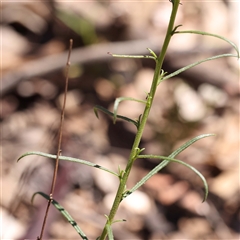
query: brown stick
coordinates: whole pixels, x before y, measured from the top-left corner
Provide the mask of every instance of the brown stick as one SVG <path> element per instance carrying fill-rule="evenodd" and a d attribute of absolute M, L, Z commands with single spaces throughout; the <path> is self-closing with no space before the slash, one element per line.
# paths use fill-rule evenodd
<path fill-rule="evenodd" d="M 160 39 L 150 40 L 146 39 L 144 40 L 135 40 L 122 42 L 104 43 L 97 44 L 86 47 L 78 48 L 73 50 L 71 56 L 72 61 L 77 64 L 84 64 L 94 62 L 102 61 L 106 61 L 112 59 L 112 57 L 106 53 L 108 52 L 112 52 L 116 54 L 124 54 L 126 53 L 135 55 L 142 54 L 149 54 L 149 52 L 146 48 L 150 48 L 158 54 L 159 52 L 159 43 Z M 19 82 L 38 76 L 42 76 L 58 70 L 64 65 L 67 56 L 67 52 L 57 54 L 40 58 L 27 63 L 23 65 L 16 69 L 12 69 L 11 71 L 3 75 L 1 80 L 0 89 L 1 95 L 3 96 L 13 89 Z M 223 52 L 227 52 L 231 49 L 228 48 L 224 49 L 210 49 L 202 48 L 198 47 L 197 49 L 191 49 L 187 51 L 170 51 L 170 55 L 174 56 L 176 58 L 181 59 L 186 55 L 190 56 L 196 54 L 205 52 L 208 53 L 217 54 Z M 179 62 L 175 58 L 175 62 Z M 227 78 L 227 83 L 229 82 Z"/>
<path fill-rule="evenodd" d="M 48 214 L 49 210 L 53 197 L 55 187 L 56 183 L 58 169 L 59 163 L 59 157 L 61 153 L 62 133 L 64 117 L 66 102 L 67 93 L 68 89 L 69 74 L 70 62 L 70 58 L 72 49 L 73 41 L 71 38 L 70 41 L 68 56 L 66 66 L 66 74 L 65 87 L 63 104 L 61 114 L 60 124 L 59 128 L 58 143 L 57 155 L 55 165 L 52 182 L 49 198 L 48 203 L 45 214 L 42 226 L 40 236 L 36 239 L 42 240 L 43 235 L 45 227 Z"/>

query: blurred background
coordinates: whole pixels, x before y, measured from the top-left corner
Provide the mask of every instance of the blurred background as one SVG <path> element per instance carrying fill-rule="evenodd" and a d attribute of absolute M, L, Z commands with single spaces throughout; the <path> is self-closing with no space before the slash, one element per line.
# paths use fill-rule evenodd
<path fill-rule="evenodd" d="M 117 171 L 118 167 L 124 169 L 136 130 L 130 123 L 119 121 L 114 125 L 111 118 L 101 113 L 98 120 L 93 113 L 94 105 L 100 105 L 112 111 L 115 98 L 122 96 L 145 99 L 151 83 L 155 65 L 152 59 L 117 59 L 110 56 L 108 52 L 119 54 L 148 54 L 147 47 L 159 54 L 170 15 L 172 4 L 168 1 L 91 1 L 87 2 L 54 0 L 42 2 L 37 1 L 7 2 L 1 3 L 1 126 L 1 142 L 2 192 L 1 201 L 2 227 L 1 234 L 2 239 L 36 239 L 39 235 L 47 202 L 40 196 L 36 196 L 32 206 L 31 197 L 37 190 L 49 194 L 54 163 L 51 159 L 33 156 L 24 158 L 17 164 L 17 158 L 27 151 L 41 151 L 53 154 L 57 152 L 57 137 L 65 78 L 64 74 L 70 37 L 73 40 L 69 86 L 63 134 L 62 155 L 84 159 Z M 206 138 L 196 143 L 179 155 L 178 158 L 196 167 L 206 178 L 209 184 L 209 196 L 207 202 L 201 204 L 204 193 L 202 181 L 193 172 L 181 165 L 172 162 L 160 173 L 152 177 L 143 187 L 123 201 L 116 218 L 128 220 L 112 225 L 116 239 L 144 239 L 148 240 L 169 239 L 239 239 L 240 228 L 239 181 L 239 68 L 237 58 L 223 58 L 200 65 L 160 84 L 140 146 L 145 148 L 145 154 L 168 155 L 187 140 L 203 133 L 216 133 L 215 137 Z M 69 162 L 61 162 L 54 198 L 66 208 L 90 239 L 96 239 L 100 234 L 106 220 L 103 214 L 108 214 L 118 183 L 117 179 L 100 170 Z M 207 31 L 224 36 L 238 44 L 239 40 L 239 3 L 235 1 L 183 1 L 179 8 L 176 25 L 183 25 L 180 30 L 190 29 Z M 228 44 L 218 39 L 196 35 L 173 35 L 163 68 L 170 73 L 197 60 L 217 54 L 235 52 Z M 78 234 L 53 206 L 48 218 L 44 239 L 79 239 Z M 155 160 L 144 159 L 136 161 L 127 185 L 129 189 L 159 163 Z M 118 113 L 136 119 L 142 112 L 144 106 L 138 102 L 121 102 Z"/>

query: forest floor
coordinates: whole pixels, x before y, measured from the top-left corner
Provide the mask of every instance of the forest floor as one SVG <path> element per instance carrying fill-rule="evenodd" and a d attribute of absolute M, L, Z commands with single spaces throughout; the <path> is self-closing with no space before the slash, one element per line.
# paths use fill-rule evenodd
<path fill-rule="evenodd" d="M 110 56 L 108 52 L 119 54 L 148 54 L 147 47 L 159 54 L 170 14 L 172 4 L 167 1 L 142 1 L 138 2 L 116 1 L 63 2 L 58 0 L 46 2 L 4 2 L 1 6 L 2 17 L 1 112 L 1 210 L 2 220 L 1 239 L 35 239 L 39 236 L 47 201 L 40 196 L 36 196 L 32 205 L 31 198 L 34 193 L 40 191 L 49 194 L 54 163 L 51 159 L 34 156 L 25 157 L 17 164 L 17 160 L 24 152 L 39 151 L 53 154 L 57 153 L 57 137 L 65 80 L 64 71 L 67 59 L 69 39 L 73 39 L 69 86 L 63 134 L 62 155 L 87 160 L 116 171 L 125 167 L 136 130 L 131 124 L 119 120 L 114 125 L 111 118 L 101 113 L 98 120 L 93 111 L 95 105 L 100 105 L 112 111 L 115 98 L 122 96 L 145 99 L 150 86 L 154 70 L 154 62 L 150 59 L 117 59 Z M 143 153 L 167 156 L 183 143 L 200 134 L 215 133 L 217 136 L 201 139 L 177 157 L 181 160 L 193 165 L 205 176 L 209 185 L 209 196 L 206 202 L 202 203 L 204 192 L 203 184 L 198 176 L 185 167 L 176 163 L 172 163 L 150 179 L 136 192 L 123 201 L 116 218 L 128 220 L 113 225 L 115 239 L 173 240 L 214 239 L 232 240 L 240 238 L 239 171 L 239 66 L 236 58 L 224 58 L 200 65 L 160 84 L 156 96 L 140 146 L 146 149 Z M 106 220 L 104 214 L 108 214 L 118 183 L 118 179 L 100 170 L 75 163 L 61 161 L 54 198 L 63 205 L 91 240 L 99 236 Z M 206 31 L 225 36 L 234 42 L 239 42 L 237 21 L 239 10 L 239 3 L 222 1 L 216 2 L 183 1 L 176 20 L 176 24 L 182 24 L 181 30 L 192 29 Z M 185 34 L 174 36 L 170 45 L 163 68 L 170 73 L 194 61 L 214 55 L 233 51 L 226 43 L 214 38 Z M 45 232 L 44 239 L 78 239 L 78 234 L 56 209 L 51 208 Z M 158 164 L 158 160 L 140 159 L 135 162 L 127 185 L 129 189 Z M 120 104 L 118 113 L 134 119 L 138 118 L 144 107 L 141 103 L 125 101 Z"/>

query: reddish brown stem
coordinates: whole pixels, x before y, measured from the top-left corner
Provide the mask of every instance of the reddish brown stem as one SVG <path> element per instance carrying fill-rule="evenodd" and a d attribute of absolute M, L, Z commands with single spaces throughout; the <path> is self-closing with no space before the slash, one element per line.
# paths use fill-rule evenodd
<path fill-rule="evenodd" d="M 41 230 L 40 236 L 36 238 L 38 239 L 36 240 L 42 240 L 43 235 L 45 227 L 48 214 L 52 199 L 53 199 L 54 190 L 55 188 L 58 170 L 59 162 L 59 157 L 61 154 L 62 133 L 64 118 L 64 117 L 66 102 L 68 87 L 69 76 L 70 60 L 71 53 L 72 49 L 73 41 L 71 38 L 70 41 L 68 56 L 66 66 L 66 73 L 65 88 L 64 93 L 63 106 L 62 106 L 60 122 L 58 137 L 58 142 L 57 155 L 55 163 L 54 171 L 52 181 L 50 193 L 48 202 L 44 218 Z"/>

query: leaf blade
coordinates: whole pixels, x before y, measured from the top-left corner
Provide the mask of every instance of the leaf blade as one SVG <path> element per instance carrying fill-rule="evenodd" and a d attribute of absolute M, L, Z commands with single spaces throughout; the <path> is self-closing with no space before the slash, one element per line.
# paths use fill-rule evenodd
<path fill-rule="evenodd" d="M 76 222 L 71 216 L 56 200 L 52 199 L 51 198 L 51 202 L 56 209 L 62 214 L 73 227 L 81 237 L 84 240 L 88 240 L 87 236 L 85 234 L 81 229 Z M 49 196 L 46 194 L 42 192 L 35 192 L 32 197 L 31 202 L 33 202 L 35 196 L 38 194 L 45 198 L 45 199 L 50 200 Z"/>
<path fill-rule="evenodd" d="M 113 121 L 115 124 L 118 115 L 117 114 L 118 107 L 120 103 L 120 102 L 128 100 L 130 101 L 134 101 L 146 104 L 146 101 L 133 98 L 129 97 L 120 97 L 116 99 L 114 103 L 113 112 L 114 116 L 113 114 Z"/>
<path fill-rule="evenodd" d="M 75 162 L 83 164 L 89 166 L 97 168 L 112 174 L 118 177 L 118 174 L 106 168 L 94 163 L 84 160 L 71 157 L 61 156 L 59 156 L 59 160 Z M 22 155 L 18 158 L 17 162 L 23 158 L 24 157 L 32 155 L 36 155 L 53 159 L 57 159 L 55 158 L 58 156 L 50 154 L 36 151 L 31 151 L 33 152 L 28 152 Z"/>
<path fill-rule="evenodd" d="M 193 34 L 204 35 L 214 37 L 222 40 L 228 43 L 236 50 L 238 58 L 239 58 L 239 50 L 238 48 L 233 42 L 226 38 L 220 35 L 214 34 L 208 32 L 193 30 L 186 30 L 184 31 L 174 31 L 174 34 L 181 34 L 188 33 Z"/>
<path fill-rule="evenodd" d="M 99 110 L 103 112 L 108 115 L 109 115 L 114 118 L 114 113 L 113 113 L 105 108 L 101 106 L 97 105 L 94 108 L 95 116 L 96 114 L 97 118 L 99 118 L 97 112 Z M 127 117 L 120 115 L 116 115 L 116 118 L 118 118 L 134 124 L 137 128 L 138 126 L 138 125 L 137 121 L 135 121 Z"/>
<path fill-rule="evenodd" d="M 171 162 L 176 162 L 183 165 L 187 167 L 197 174 L 201 179 L 204 185 L 205 190 L 205 194 L 204 197 L 203 202 L 206 201 L 208 194 L 209 190 L 208 189 L 208 185 L 206 180 L 204 176 L 195 168 L 189 164 L 185 163 L 185 162 L 178 159 L 171 158 L 163 156 L 153 155 L 139 155 L 138 158 L 143 158 L 160 159 L 165 160 Z"/>
<path fill-rule="evenodd" d="M 222 55 L 218 55 L 211 57 L 195 62 L 184 67 L 179 69 L 176 71 L 168 75 L 167 75 L 158 81 L 158 85 L 165 80 L 166 80 L 179 74 L 185 71 L 202 63 L 205 62 L 213 60 L 220 58 L 227 57 L 238 57 L 237 55 L 231 54 L 220 54 Z"/>
<path fill-rule="evenodd" d="M 123 198 L 127 197 L 129 195 L 140 187 L 151 177 L 155 174 L 157 173 L 163 168 L 168 165 L 169 161 L 168 160 L 164 160 L 141 179 L 132 189 L 128 191 L 128 193 L 123 196 Z M 193 138 L 182 145 L 167 157 L 169 158 L 173 158 L 176 156 L 191 145 L 197 141 L 202 139 L 206 137 L 215 136 L 215 134 L 203 134 Z"/>

